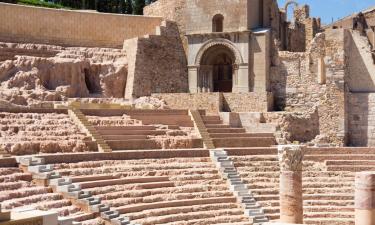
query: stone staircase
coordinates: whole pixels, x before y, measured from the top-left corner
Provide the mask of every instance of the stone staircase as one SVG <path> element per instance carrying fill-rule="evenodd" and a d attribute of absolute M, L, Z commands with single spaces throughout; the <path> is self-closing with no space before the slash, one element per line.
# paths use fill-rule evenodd
<path fill-rule="evenodd" d="M 241 127 L 232 127 L 229 125 L 224 125 L 220 117 L 221 116 L 207 115 L 203 115 L 202 119 L 208 133 L 213 143 L 216 148 L 247 147 L 268 147 L 276 144 L 276 140 L 272 133 L 246 133 L 245 129 Z"/>
<path fill-rule="evenodd" d="M 80 126 L 83 131 L 85 131 L 88 136 L 89 136 L 97 143 L 99 151 L 106 152 L 111 152 L 112 150 L 111 148 L 106 142 L 100 134 L 95 128 L 96 127 L 92 126 L 80 109 L 74 107 L 70 107 L 68 113 L 71 118 Z"/>
<path fill-rule="evenodd" d="M 269 221 L 260 205 L 257 203 L 253 195 L 246 185 L 244 184 L 235 167 L 232 160 L 228 156 L 226 151 L 222 150 L 210 150 L 210 156 L 213 161 L 216 165 L 220 172 L 223 178 L 226 179 L 231 191 L 233 192 L 237 198 L 237 200 L 245 210 L 245 215 L 250 217 L 251 221 L 255 224 L 261 224 Z"/>
<path fill-rule="evenodd" d="M 84 211 L 84 214 L 70 217 L 59 217 L 59 224 L 69 225 L 81 225 L 81 223 L 76 220 L 82 220 L 86 218 L 91 219 L 97 217 L 110 222 L 110 224 L 119 225 L 132 224 L 127 217 L 120 216 L 119 211 L 111 210 L 109 206 L 102 203 L 102 199 L 93 196 L 90 191 L 83 190 L 84 188 L 97 186 L 101 186 L 106 184 L 120 184 L 127 181 L 116 180 L 114 176 L 92 176 L 76 177 L 72 179 L 68 177 L 62 177 L 60 173 L 56 171 L 54 165 L 45 163 L 43 158 L 33 157 L 24 157 L 20 159 L 21 168 L 23 168 L 24 172 L 31 173 L 33 182 L 40 186 L 50 187 L 54 193 L 58 193 L 62 195 L 64 199 L 71 201 L 73 205 Z"/>
<path fill-rule="evenodd" d="M 208 151 L 194 150 L 177 150 L 167 154 L 163 151 L 158 152 L 137 150 L 131 153 L 127 151 L 106 153 L 85 153 L 66 155 L 46 155 L 35 158 L 25 158 L 21 159 L 22 168 L 32 173 L 34 180 L 46 176 L 46 181 L 36 183 L 45 184 L 55 192 L 60 193 L 74 204 L 85 212 L 112 224 L 208 224 L 237 224 L 250 225 L 254 223 L 248 217 L 248 213 L 257 213 L 247 195 L 241 196 L 242 202 L 229 190 L 226 182 L 208 156 Z M 154 157 L 155 153 L 160 157 Z"/>
<path fill-rule="evenodd" d="M 189 113 L 194 123 L 194 126 L 195 128 L 198 132 L 201 137 L 205 148 L 208 149 L 214 149 L 215 147 L 215 146 L 208 132 L 204 122 L 202 118 L 201 113 L 197 110 L 190 110 Z"/>
<path fill-rule="evenodd" d="M 119 115 L 119 113 L 128 116 L 130 119 L 139 122 L 129 125 L 120 126 L 114 125 L 103 125 L 94 127 L 102 138 L 110 147 L 113 151 L 124 150 L 128 150 L 163 149 L 194 148 L 202 148 L 202 140 L 198 137 L 191 136 L 188 134 L 193 132 L 193 122 L 189 116 L 187 110 L 127 110 L 125 111 L 114 111 L 110 114 L 106 116 L 102 116 L 103 119 L 108 118 L 112 115 Z"/>
<path fill-rule="evenodd" d="M 308 148 L 304 161 L 303 182 L 304 216 L 304 224 L 341 225 L 354 225 L 354 178 L 355 172 L 367 170 L 375 170 L 375 166 L 371 165 L 370 159 L 364 159 L 375 153 L 375 150 L 370 149 L 332 148 Z M 276 148 L 254 148 L 232 149 L 228 148 L 227 151 L 233 161 L 242 180 L 252 192 L 256 201 L 263 207 L 265 213 L 271 220 L 275 220 L 279 219 L 279 179 L 280 171 Z"/>
<path fill-rule="evenodd" d="M 20 168 L 14 167 L 0 167 L 0 201 L 2 204 L 2 209 L 0 213 L 0 219 L 8 219 L 11 211 L 13 213 L 22 211 L 26 209 L 30 210 L 35 209 L 46 210 L 57 213 L 59 216 L 58 218 L 59 224 L 66 225 L 77 225 L 81 224 L 80 221 L 87 221 L 95 219 L 94 215 L 83 212 L 79 207 L 74 206 L 70 200 L 65 198 L 62 194 L 53 192 L 51 188 L 37 181 L 42 177 L 56 178 L 60 176 L 49 169 L 51 168 L 47 166 L 40 167 L 38 170 L 35 164 L 41 160 L 32 160 L 24 159 L 23 162 L 33 165 L 31 170 L 36 172 L 23 172 Z"/>

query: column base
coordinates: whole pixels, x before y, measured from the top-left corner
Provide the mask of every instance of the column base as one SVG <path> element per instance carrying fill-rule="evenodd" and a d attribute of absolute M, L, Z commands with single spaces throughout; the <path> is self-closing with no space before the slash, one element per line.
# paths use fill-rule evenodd
<path fill-rule="evenodd" d="M 369 210 L 363 209 L 355 209 L 355 224 L 358 225 L 374 225 L 375 223 L 375 209 L 367 209 Z"/>

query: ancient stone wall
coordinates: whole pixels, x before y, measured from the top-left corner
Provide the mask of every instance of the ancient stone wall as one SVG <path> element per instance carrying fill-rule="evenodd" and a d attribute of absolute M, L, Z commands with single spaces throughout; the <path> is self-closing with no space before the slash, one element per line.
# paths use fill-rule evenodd
<path fill-rule="evenodd" d="M 199 93 L 195 94 L 185 93 L 177 93 L 173 94 L 153 94 L 152 97 L 162 99 L 165 101 L 169 108 L 174 109 L 187 109 L 202 110 L 206 110 L 207 112 L 216 113 L 222 109 L 222 98 L 220 93 Z"/>
<path fill-rule="evenodd" d="M 319 130 L 320 138 L 324 139 L 328 142 L 342 145 L 345 141 L 345 134 L 347 130 L 345 116 L 345 97 L 344 84 L 345 66 L 344 41 L 344 30 L 337 30 L 318 35 L 311 44 L 307 52 L 303 53 L 279 52 L 279 64 L 271 68 L 271 89 L 275 96 L 275 101 L 276 109 L 290 111 L 307 111 L 316 107 L 319 117 Z"/>
<path fill-rule="evenodd" d="M 172 1 L 168 0 L 159 0 L 149 5 L 144 8 L 144 15 L 147 16 L 152 16 L 161 17 L 167 20 L 175 21 L 178 25 L 181 32 L 185 31 L 185 21 L 184 14 L 185 10 L 186 0 L 176 0 Z"/>
<path fill-rule="evenodd" d="M 152 97 L 163 99 L 166 103 L 171 109 L 194 109 L 205 110 L 210 113 L 216 113 L 220 111 L 243 112 L 266 112 L 272 108 L 272 94 L 264 92 L 265 93 L 257 93 L 252 92 L 248 93 L 199 93 L 193 94 L 187 93 L 165 94 L 153 94 Z"/>
<path fill-rule="evenodd" d="M 124 40 L 148 34 L 154 34 L 156 26 L 160 25 L 162 19 L 158 17 L 132 16 L 127 15 L 105 14 L 101 13 L 50 9 L 1 3 L 0 4 L 0 13 L 1 17 L 0 24 L 0 41 L 11 42 L 19 42 L 51 44 L 67 46 L 112 47 L 121 48 Z"/>
<path fill-rule="evenodd" d="M 375 93 L 351 93 L 349 100 L 349 117 L 348 115 L 349 124 L 348 145 L 353 146 L 375 146 Z"/>
<path fill-rule="evenodd" d="M 184 93 L 188 92 L 188 87 L 187 64 L 184 50 L 176 23 L 172 22 L 166 22 L 163 26 L 160 27 L 160 34 L 127 40 L 124 44 L 124 49 L 126 50 L 128 58 L 128 74 L 125 94 L 125 98 L 130 99 L 134 97 L 139 97 L 149 95 L 153 93 Z"/>
<path fill-rule="evenodd" d="M 223 93 L 223 111 L 234 112 L 265 112 L 269 111 L 273 109 L 273 97 L 272 93 L 266 93 L 268 92 L 261 93 L 252 92 L 248 93 Z"/>
<path fill-rule="evenodd" d="M 24 44 L 0 43 L 0 50 L 4 55 L 5 61 L 0 61 L 0 99 L 11 104 L 33 106 L 41 107 L 44 103 L 52 101 L 64 101 L 68 98 L 96 96 L 94 97 L 122 98 L 124 95 L 127 72 L 126 52 L 116 49 L 90 48 L 65 48 L 60 46 L 56 46 L 35 44 Z"/>

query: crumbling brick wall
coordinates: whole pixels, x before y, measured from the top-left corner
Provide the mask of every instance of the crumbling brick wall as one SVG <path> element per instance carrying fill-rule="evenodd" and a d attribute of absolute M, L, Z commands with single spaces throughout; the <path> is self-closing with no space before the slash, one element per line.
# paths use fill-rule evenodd
<path fill-rule="evenodd" d="M 344 42 L 344 31 L 336 31 L 318 35 L 313 41 L 309 47 L 308 51 L 303 53 L 283 52 L 279 52 L 279 63 L 271 68 L 271 88 L 274 95 L 276 108 L 280 110 L 285 110 L 289 112 L 307 112 L 316 106 L 319 120 L 319 138 L 331 143 L 342 145 L 345 143 L 346 126 L 345 113 L 345 89 L 344 85 L 345 65 Z"/>

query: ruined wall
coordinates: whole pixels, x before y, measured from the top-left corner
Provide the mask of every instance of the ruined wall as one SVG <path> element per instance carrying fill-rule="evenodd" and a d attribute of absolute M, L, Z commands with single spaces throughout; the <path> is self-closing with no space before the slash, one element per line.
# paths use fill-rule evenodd
<path fill-rule="evenodd" d="M 271 93 L 264 92 L 260 93 L 251 92 L 249 93 L 223 93 L 223 111 L 236 112 L 266 112 L 273 109 L 273 97 Z"/>
<path fill-rule="evenodd" d="M 303 6 L 296 7 L 294 11 L 294 21 L 292 22 L 286 23 L 286 36 L 287 36 L 285 49 L 289 51 L 296 52 L 305 52 L 308 46 L 318 32 L 320 32 L 321 26 L 320 22 L 320 18 L 314 18 L 310 17 L 310 10 L 308 5 L 301 5 Z"/>
<path fill-rule="evenodd" d="M 344 40 L 344 30 L 337 30 L 320 34 L 316 37 L 306 53 L 279 52 L 279 64 L 271 68 L 271 88 L 274 95 L 276 108 L 280 110 L 292 111 L 307 111 L 316 107 L 317 112 L 319 116 L 319 133 L 320 137 L 328 142 L 343 145 L 345 142 L 345 135 L 347 130 L 345 109 L 346 104 L 345 99 L 345 89 L 344 85 L 345 67 Z"/>
<path fill-rule="evenodd" d="M 205 110 L 210 113 L 216 113 L 220 111 L 233 112 L 266 112 L 272 109 L 272 103 L 273 98 L 271 93 L 257 93 L 252 92 L 248 93 L 195 93 L 197 94 L 184 93 L 168 94 L 153 94 L 152 97 L 163 99 L 168 106 L 173 109 L 198 109 Z"/>
<path fill-rule="evenodd" d="M 172 109 L 188 109 L 205 110 L 209 113 L 216 113 L 222 110 L 222 98 L 220 93 L 199 93 L 195 94 L 185 93 L 175 93 L 173 94 L 153 94 L 152 97 L 163 99 L 168 106 Z"/>
<path fill-rule="evenodd" d="M 4 61 L 0 61 L 0 101 L 4 101 L 4 105 L 11 104 L 29 106 L 42 107 L 46 102 L 55 101 L 63 101 L 69 98 L 94 96 L 111 98 L 115 97 L 120 98 L 124 96 L 125 85 L 127 73 L 127 68 L 126 55 L 123 51 L 116 49 L 88 48 L 66 48 L 58 46 L 31 44 L 0 43 L 0 51 Z"/>
<path fill-rule="evenodd" d="M 284 144 L 296 142 L 305 143 L 323 142 L 328 143 L 329 140 L 322 139 L 325 137 L 319 135 L 320 133 L 319 114 L 315 107 L 315 111 L 314 109 L 308 111 L 298 112 L 275 112 L 263 113 L 262 116 L 263 124 L 276 124 L 276 130 L 275 134 L 277 138 L 278 144 Z"/>
<path fill-rule="evenodd" d="M 185 23 L 186 23 L 184 15 L 186 6 L 186 0 L 159 0 L 149 5 L 144 8 L 144 15 L 147 16 L 152 16 L 161 17 L 167 20 L 175 21 L 178 25 L 181 33 L 182 31 L 182 34 L 185 30 Z"/>
<path fill-rule="evenodd" d="M 125 98 L 130 99 L 134 97 L 139 97 L 149 95 L 153 93 L 181 93 L 188 92 L 188 85 L 187 64 L 184 50 L 176 23 L 172 22 L 163 22 L 163 26 L 160 27 L 159 34 L 134 39 L 126 40 L 124 44 L 124 49 L 126 50 L 128 58 L 128 74 L 125 94 Z"/>
<path fill-rule="evenodd" d="M 135 16 L 89 12 L 50 9 L 10 4 L 0 3 L 0 13 L 1 17 L 0 24 L 0 41 L 11 42 L 20 42 L 50 44 L 69 46 L 111 47 L 121 48 L 124 40 L 148 34 L 154 34 L 156 26 L 160 25 L 162 19 L 158 17 Z"/>

